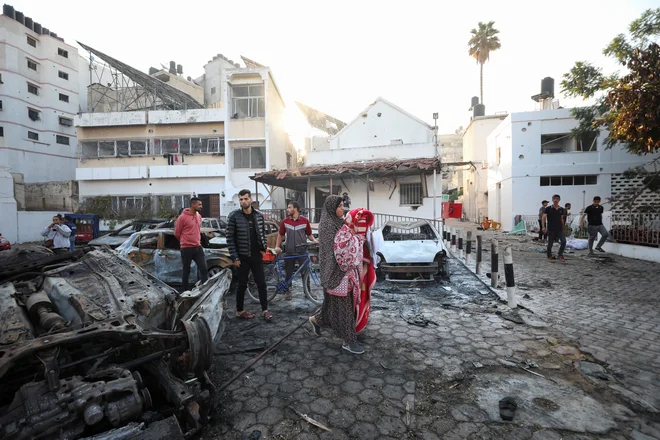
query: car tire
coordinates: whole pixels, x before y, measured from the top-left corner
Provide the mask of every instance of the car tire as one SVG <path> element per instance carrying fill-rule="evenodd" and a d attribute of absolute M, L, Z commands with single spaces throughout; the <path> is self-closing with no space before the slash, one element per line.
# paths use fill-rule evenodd
<path fill-rule="evenodd" d="M 383 254 L 377 254 L 380 259 L 378 266 L 376 269 L 376 281 L 378 282 L 382 282 L 386 280 L 386 275 L 382 270 L 380 265 L 386 262 L 385 258 L 381 255 Z"/>
<path fill-rule="evenodd" d="M 218 273 L 222 272 L 224 270 L 222 267 L 218 266 L 214 266 L 208 269 L 208 277 L 210 278 L 217 274 Z"/>
<path fill-rule="evenodd" d="M 441 255 L 437 255 L 434 260 L 438 265 L 438 271 L 434 277 L 436 281 L 445 280 L 450 280 L 449 262 L 449 258 Z"/>

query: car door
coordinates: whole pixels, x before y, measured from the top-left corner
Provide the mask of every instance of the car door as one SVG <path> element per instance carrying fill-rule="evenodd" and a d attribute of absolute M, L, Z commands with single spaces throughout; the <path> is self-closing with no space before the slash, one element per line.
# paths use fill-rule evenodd
<path fill-rule="evenodd" d="M 157 237 L 153 234 L 135 234 L 135 236 L 128 239 L 133 242 L 128 244 L 125 243 L 122 247 L 126 249 L 126 256 L 143 270 L 153 275 L 156 274 L 154 262 L 154 253 L 156 252 L 157 242 Z"/>
<path fill-rule="evenodd" d="M 183 265 L 180 250 L 180 243 L 173 234 L 165 233 L 161 233 L 158 248 L 155 254 L 154 262 L 155 261 L 157 277 L 162 281 L 169 284 L 181 284 L 182 280 L 182 273 Z M 194 283 L 198 280 L 196 264 L 192 261 L 189 279 L 189 283 Z"/>

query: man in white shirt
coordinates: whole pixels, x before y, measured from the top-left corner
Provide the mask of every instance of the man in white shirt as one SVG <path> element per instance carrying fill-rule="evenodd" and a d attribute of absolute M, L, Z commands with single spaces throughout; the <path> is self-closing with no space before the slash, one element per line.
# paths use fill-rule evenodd
<path fill-rule="evenodd" d="M 63 224 L 63 220 L 60 214 L 53 217 L 53 223 L 42 230 L 41 235 L 46 237 L 46 246 L 51 247 L 55 253 L 59 254 L 68 252 L 70 247 L 69 237 L 71 234 L 70 228 Z"/>

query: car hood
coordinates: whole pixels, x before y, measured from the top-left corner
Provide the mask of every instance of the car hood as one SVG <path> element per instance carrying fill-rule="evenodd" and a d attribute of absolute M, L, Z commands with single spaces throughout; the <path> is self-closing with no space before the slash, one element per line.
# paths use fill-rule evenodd
<path fill-rule="evenodd" d="M 99 237 L 89 242 L 88 245 L 94 246 L 98 246 L 107 245 L 113 247 L 119 246 L 127 240 L 130 236 L 122 236 L 104 235 L 106 236 Z"/>
<path fill-rule="evenodd" d="M 444 250 L 443 242 L 437 242 L 433 240 L 419 240 L 397 241 L 384 241 L 381 234 L 378 232 L 374 234 L 374 242 L 375 252 L 382 255 L 387 263 L 432 263 L 437 253 Z"/>

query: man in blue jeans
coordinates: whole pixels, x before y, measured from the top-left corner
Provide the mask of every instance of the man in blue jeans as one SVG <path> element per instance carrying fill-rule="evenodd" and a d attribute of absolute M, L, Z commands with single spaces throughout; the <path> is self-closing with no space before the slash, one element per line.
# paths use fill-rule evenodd
<path fill-rule="evenodd" d="M 69 236 L 70 252 L 74 252 L 75 250 L 75 243 L 77 227 L 76 224 L 71 217 L 67 216 L 64 217 L 65 223 L 64 223 L 71 231 L 71 235 Z"/>
<path fill-rule="evenodd" d="M 560 246 L 558 252 L 558 259 L 562 262 L 566 261 L 563 254 L 566 244 L 566 240 L 564 232 L 564 218 L 565 210 L 563 207 L 559 206 L 560 196 L 556 194 L 552 197 L 553 204 L 545 209 L 542 221 L 542 232 L 547 234 L 548 243 L 547 246 L 547 253 L 548 261 L 552 262 L 556 261 L 552 254 L 552 248 L 556 237 L 560 242 Z"/>
<path fill-rule="evenodd" d="M 599 232 L 601 234 L 601 238 L 597 244 L 596 250 L 600 252 L 605 252 L 602 248 L 602 246 L 610 235 L 602 222 L 602 218 L 604 209 L 600 204 L 601 198 L 597 195 L 593 200 L 593 204 L 587 207 L 580 218 L 580 228 L 582 228 L 585 215 L 587 216 L 589 237 L 588 243 L 589 249 L 588 256 L 593 256 L 593 245 Z"/>

